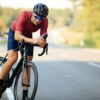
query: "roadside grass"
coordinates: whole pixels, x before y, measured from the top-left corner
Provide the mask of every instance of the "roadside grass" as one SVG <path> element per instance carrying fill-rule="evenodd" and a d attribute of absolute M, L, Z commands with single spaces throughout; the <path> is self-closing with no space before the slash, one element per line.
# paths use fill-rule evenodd
<path fill-rule="evenodd" d="M 77 47 L 81 47 L 94 48 L 100 48 L 100 32 L 94 32 L 94 34 L 89 34 L 91 35 L 80 32 L 76 32 L 72 30 L 63 29 L 59 31 L 60 35 L 64 40 L 64 45 L 68 45 Z"/>
<path fill-rule="evenodd" d="M 64 45 L 68 45 L 72 46 L 79 47 L 84 45 L 83 40 L 83 34 L 80 32 L 66 31 L 62 30 L 64 31 L 60 31 L 60 35 L 64 40 Z"/>

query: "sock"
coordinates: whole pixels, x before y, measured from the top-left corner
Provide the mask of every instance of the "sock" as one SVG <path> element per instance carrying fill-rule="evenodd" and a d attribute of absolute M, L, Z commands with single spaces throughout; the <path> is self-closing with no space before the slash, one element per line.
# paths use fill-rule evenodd
<path fill-rule="evenodd" d="M 28 96 L 28 90 L 23 90 L 23 98 L 24 98 Z"/>

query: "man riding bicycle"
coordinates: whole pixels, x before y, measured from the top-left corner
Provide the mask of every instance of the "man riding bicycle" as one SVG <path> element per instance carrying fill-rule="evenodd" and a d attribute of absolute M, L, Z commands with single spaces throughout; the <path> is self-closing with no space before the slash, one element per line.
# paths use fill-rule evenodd
<path fill-rule="evenodd" d="M 35 5 L 33 9 L 33 12 L 29 11 L 23 11 L 11 25 L 10 30 L 9 28 L 8 39 L 8 58 L 7 62 L 4 65 L 0 71 L 0 86 L 3 86 L 3 83 L 5 78 L 8 74 L 12 67 L 14 65 L 18 58 L 18 51 L 15 51 L 15 50 L 18 46 L 18 42 L 21 41 L 23 41 L 27 43 L 31 43 L 35 44 L 37 43 L 40 47 L 44 47 L 45 46 L 47 42 L 42 37 L 38 38 L 34 38 L 34 36 L 32 39 L 32 32 L 35 32 L 40 29 L 40 35 L 42 35 L 47 34 L 48 22 L 48 8 L 45 4 L 41 3 L 39 3 Z M 30 45 L 29 49 L 28 50 L 28 55 L 27 60 L 30 61 L 32 60 L 33 56 L 33 46 Z M 29 88 L 23 88 L 23 96 L 22 100 L 27 100 L 27 89 Z"/>

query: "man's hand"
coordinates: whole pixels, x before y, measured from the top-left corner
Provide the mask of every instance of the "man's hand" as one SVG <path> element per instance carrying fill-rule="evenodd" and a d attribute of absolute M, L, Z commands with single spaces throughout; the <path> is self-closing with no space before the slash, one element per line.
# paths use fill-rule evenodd
<path fill-rule="evenodd" d="M 34 38 L 33 40 L 34 44 L 38 44 L 39 46 L 43 48 L 46 44 L 47 43 L 46 40 L 41 37 L 39 38 Z"/>

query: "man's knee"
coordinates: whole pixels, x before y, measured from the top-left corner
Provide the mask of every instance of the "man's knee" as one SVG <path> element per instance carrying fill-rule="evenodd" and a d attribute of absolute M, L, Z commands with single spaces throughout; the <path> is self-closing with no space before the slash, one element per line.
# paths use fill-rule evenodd
<path fill-rule="evenodd" d="M 17 61 L 17 57 L 16 56 L 12 56 L 8 58 L 9 63 L 15 63 Z"/>
<path fill-rule="evenodd" d="M 11 63 L 15 63 L 17 61 L 18 57 L 18 53 L 16 52 L 11 52 L 9 53 L 8 54 L 8 61 Z"/>

